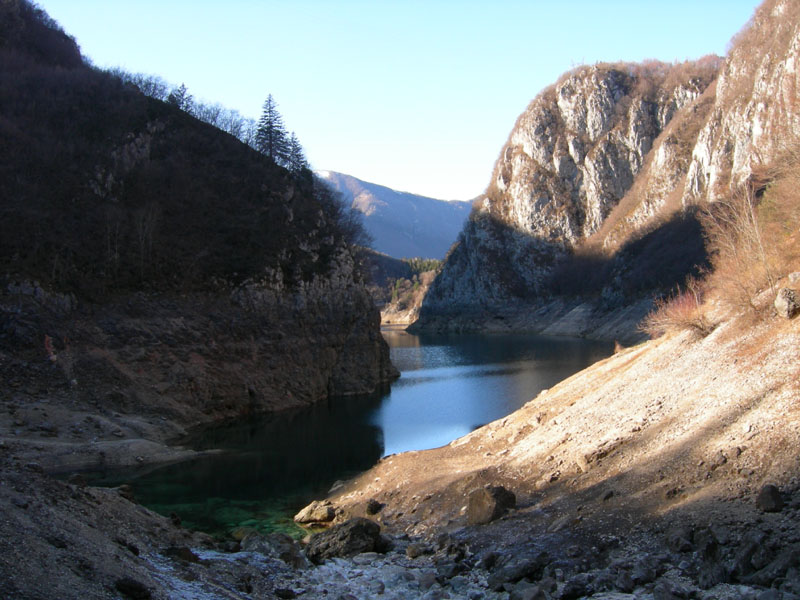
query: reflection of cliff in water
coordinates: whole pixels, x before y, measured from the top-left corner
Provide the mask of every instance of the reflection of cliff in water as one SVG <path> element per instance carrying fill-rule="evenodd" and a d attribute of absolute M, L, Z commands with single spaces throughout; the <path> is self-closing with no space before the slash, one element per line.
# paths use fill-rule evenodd
<path fill-rule="evenodd" d="M 262 496 L 294 488 L 300 483 L 314 487 L 327 487 L 336 479 L 371 467 L 381 455 L 383 450 L 382 432 L 378 427 L 366 422 L 364 415 L 379 402 L 379 397 L 364 398 L 336 398 L 310 409 L 276 417 L 257 419 L 206 429 L 185 442 L 197 449 L 225 448 L 232 451 L 212 458 L 200 460 L 192 472 L 198 481 L 211 488 L 206 490 L 206 495 L 229 495 L 235 493 L 241 498 Z M 176 464 L 176 470 L 181 471 L 181 466 Z"/>
<path fill-rule="evenodd" d="M 266 500 L 272 497 L 291 495 L 300 489 L 314 493 L 325 492 L 335 480 L 349 476 L 373 466 L 383 453 L 383 438 L 380 428 L 367 422 L 364 416 L 380 402 L 380 395 L 363 398 L 336 398 L 302 411 L 229 423 L 204 429 L 181 441 L 182 445 L 200 450 L 223 449 L 223 453 L 204 456 L 195 460 L 171 465 L 144 473 L 110 474 L 110 479 L 132 483 L 139 499 L 146 504 L 201 502 L 208 498 L 222 498 L 230 500 Z"/>

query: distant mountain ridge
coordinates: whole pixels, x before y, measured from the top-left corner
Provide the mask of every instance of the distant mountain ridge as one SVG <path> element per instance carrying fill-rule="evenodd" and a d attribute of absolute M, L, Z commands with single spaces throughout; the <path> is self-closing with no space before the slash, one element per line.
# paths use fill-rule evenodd
<path fill-rule="evenodd" d="M 443 258 L 461 230 L 471 210 L 471 201 L 446 201 L 395 190 L 388 187 L 364 181 L 352 176 L 330 171 L 320 171 L 316 173 L 343 195 L 346 203 L 363 213 L 367 230 L 374 240 L 373 249 L 396 258 L 416 257 L 433 258 Z"/>

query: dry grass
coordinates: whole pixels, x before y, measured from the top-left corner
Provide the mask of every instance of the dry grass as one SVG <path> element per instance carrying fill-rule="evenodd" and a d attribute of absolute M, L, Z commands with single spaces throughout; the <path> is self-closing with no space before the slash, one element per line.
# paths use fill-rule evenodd
<path fill-rule="evenodd" d="M 702 283 L 693 278 L 689 278 L 685 290 L 669 298 L 656 300 L 654 310 L 647 315 L 640 326 L 641 330 L 648 334 L 652 339 L 665 334 L 691 331 L 700 336 L 704 337 L 713 331 L 714 325 L 706 315 L 702 303 Z"/>

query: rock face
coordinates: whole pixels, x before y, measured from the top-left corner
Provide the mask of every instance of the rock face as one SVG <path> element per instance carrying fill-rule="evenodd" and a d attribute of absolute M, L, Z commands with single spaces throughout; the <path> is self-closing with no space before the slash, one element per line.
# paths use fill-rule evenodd
<path fill-rule="evenodd" d="M 788 143 L 800 133 L 800 114 L 794 106 L 800 45 L 798 5 L 784 0 L 770 0 L 759 8 L 752 22 L 735 39 L 727 60 L 710 57 L 686 64 L 603 64 L 578 68 L 538 95 L 517 121 L 497 161 L 487 191 L 477 205 L 422 306 L 419 328 L 472 321 L 468 327 L 483 329 L 493 318 L 538 310 L 551 296 L 600 296 L 594 307 L 619 307 L 681 282 L 704 258 L 702 240 L 682 271 L 669 280 L 647 282 L 648 276 L 674 263 L 669 249 L 699 240 L 702 235 L 677 235 L 666 248 L 647 248 L 635 241 L 667 229 L 664 224 L 674 214 L 692 215 L 692 207 L 715 199 L 746 180 L 787 149 Z M 641 274 L 636 261 L 649 252 L 652 256 Z"/>

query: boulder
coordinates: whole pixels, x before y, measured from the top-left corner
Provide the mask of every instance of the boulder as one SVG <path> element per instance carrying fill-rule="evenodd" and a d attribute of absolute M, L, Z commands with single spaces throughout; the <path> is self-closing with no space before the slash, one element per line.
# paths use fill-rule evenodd
<path fill-rule="evenodd" d="M 313 563 L 318 564 L 329 558 L 338 557 L 350 557 L 365 552 L 382 551 L 385 547 L 385 542 L 380 534 L 380 526 L 373 521 L 362 517 L 357 517 L 312 536 L 306 549 L 306 555 Z"/>
<path fill-rule="evenodd" d="M 381 503 L 373 498 L 368 501 L 366 507 L 366 513 L 369 515 L 375 515 L 383 509 L 385 505 Z"/>
<path fill-rule="evenodd" d="M 327 501 L 314 501 L 297 513 L 294 517 L 294 521 L 298 523 L 330 523 L 335 518 L 335 510 L 332 504 Z"/>
<path fill-rule="evenodd" d="M 778 291 L 774 304 L 775 309 L 778 315 L 785 318 L 793 318 L 800 310 L 800 302 L 795 291 L 789 288 L 783 288 Z"/>
<path fill-rule="evenodd" d="M 756 507 L 765 512 L 780 512 L 783 508 L 784 504 L 783 499 L 778 488 L 774 485 L 768 484 L 761 488 L 756 499 Z"/>
<path fill-rule="evenodd" d="M 247 552 L 256 552 L 279 560 L 296 569 L 303 569 L 311 566 L 303 553 L 298 542 L 286 534 L 277 532 L 264 535 L 254 530 L 241 541 L 241 550 Z"/>
<path fill-rule="evenodd" d="M 472 491 L 469 495 L 466 514 L 468 524 L 473 525 L 486 524 L 498 518 L 506 513 L 509 509 L 513 509 L 516 505 L 516 498 L 514 494 L 502 486 L 489 486 Z"/>
<path fill-rule="evenodd" d="M 541 578 L 544 569 L 550 562 L 550 556 L 545 552 L 541 551 L 531 555 L 511 556 L 506 560 L 500 564 L 496 565 L 487 580 L 488 587 L 495 591 L 501 591 L 506 583 L 516 583 L 525 578 L 537 580 Z"/>

